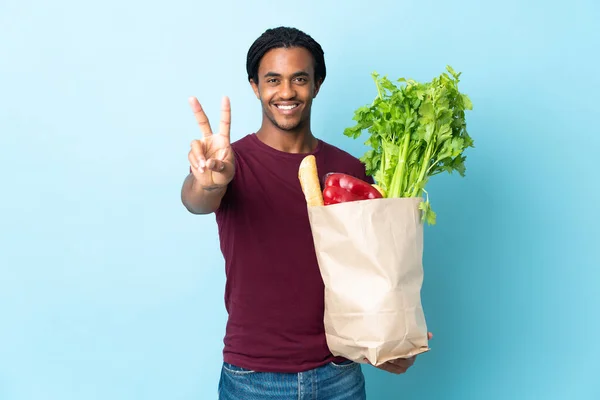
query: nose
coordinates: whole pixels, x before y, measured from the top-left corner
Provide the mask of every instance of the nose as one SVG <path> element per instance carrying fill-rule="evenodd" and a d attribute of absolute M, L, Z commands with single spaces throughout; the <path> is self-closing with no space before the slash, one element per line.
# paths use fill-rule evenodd
<path fill-rule="evenodd" d="M 280 95 L 282 99 L 291 99 L 295 97 L 296 93 L 294 87 L 291 82 L 286 80 L 285 82 L 284 80 L 281 86 Z"/>

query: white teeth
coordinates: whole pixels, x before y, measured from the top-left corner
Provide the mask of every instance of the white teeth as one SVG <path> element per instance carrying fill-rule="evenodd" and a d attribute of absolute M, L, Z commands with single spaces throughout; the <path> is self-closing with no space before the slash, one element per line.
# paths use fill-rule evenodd
<path fill-rule="evenodd" d="M 290 110 L 297 107 L 297 105 L 278 105 L 276 106 L 280 109 L 286 110 Z"/>

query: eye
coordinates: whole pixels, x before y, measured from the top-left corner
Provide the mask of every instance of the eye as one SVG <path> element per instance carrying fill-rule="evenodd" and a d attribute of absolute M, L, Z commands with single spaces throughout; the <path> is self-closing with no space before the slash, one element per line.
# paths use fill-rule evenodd
<path fill-rule="evenodd" d="M 273 78 L 269 78 L 265 81 L 269 84 L 273 84 L 277 82 L 277 79 Z"/>

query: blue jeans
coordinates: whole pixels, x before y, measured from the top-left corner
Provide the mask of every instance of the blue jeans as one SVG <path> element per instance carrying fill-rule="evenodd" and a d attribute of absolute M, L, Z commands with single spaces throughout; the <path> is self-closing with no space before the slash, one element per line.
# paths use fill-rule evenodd
<path fill-rule="evenodd" d="M 219 385 L 219 400 L 366 400 L 365 381 L 360 364 L 352 362 L 346 362 L 342 364 L 330 363 L 315 369 L 299 373 L 274 373 L 256 372 L 232 365 L 228 363 L 223 363 Z"/>

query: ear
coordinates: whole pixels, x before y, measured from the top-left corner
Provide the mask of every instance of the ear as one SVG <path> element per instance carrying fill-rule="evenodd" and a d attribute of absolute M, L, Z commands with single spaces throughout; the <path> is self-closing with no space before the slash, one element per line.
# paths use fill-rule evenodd
<path fill-rule="evenodd" d="M 315 84 L 313 98 L 316 98 L 317 94 L 318 94 L 322 83 L 323 83 L 323 79 L 319 79 L 319 80 L 315 82 Z"/>
<path fill-rule="evenodd" d="M 250 79 L 250 83 L 252 88 L 254 92 L 256 97 L 260 100 L 260 94 L 258 86 L 257 82 L 256 84 L 253 79 Z"/>

